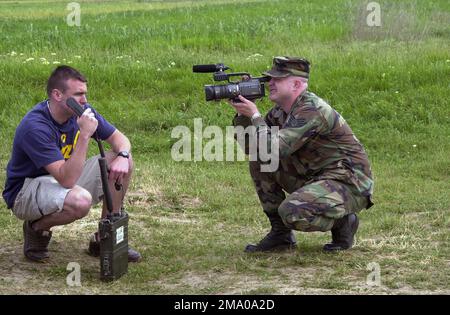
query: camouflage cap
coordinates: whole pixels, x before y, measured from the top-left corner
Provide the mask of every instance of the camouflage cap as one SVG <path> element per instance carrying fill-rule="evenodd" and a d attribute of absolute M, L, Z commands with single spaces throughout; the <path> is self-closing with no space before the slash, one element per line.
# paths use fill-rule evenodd
<path fill-rule="evenodd" d="M 295 57 L 280 56 L 273 59 L 273 64 L 272 69 L 263 73 L 263 75 L 267 75 L 267 76 L 279 78 L 291 76 L 298 76 L 306 78 L 309 78 L 310 66 L 309 61 L 303 58 Z"/>

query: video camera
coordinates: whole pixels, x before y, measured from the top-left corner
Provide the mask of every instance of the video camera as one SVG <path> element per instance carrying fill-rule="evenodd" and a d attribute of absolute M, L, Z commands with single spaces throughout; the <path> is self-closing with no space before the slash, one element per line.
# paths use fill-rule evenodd
<path fill-rule="evenodd" d="M 236 96 L 241 95 L 250 100 L 255 100 L 265 96 L 265 89 L 264 82 L 270 81 L 270 77 L 266 76 L 252 78 L 250 74 L 246 72 L 229 73 L 225 73 L 225 71 L 231 69 L 223 64 L 218 62 L 218 64 L 198 65 L 193 65 L 193 72 L 198 73 L 214 73 L 213 76 L 214 81 L 228 81 L 228 84 L 218 85 L 204 85 L 206 101 L 210 101 L 214 100 L 217 101 L 221 99 L 229 99 L 238 100 Z M 245 76 L 249 78 L 237 82 L 230 81 L 230 77 L 234 76 Z"/>

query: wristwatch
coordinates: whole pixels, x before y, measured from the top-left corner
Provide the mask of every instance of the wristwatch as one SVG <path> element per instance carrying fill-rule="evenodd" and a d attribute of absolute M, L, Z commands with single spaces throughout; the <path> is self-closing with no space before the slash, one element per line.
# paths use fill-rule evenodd
<path fill-rule="evenodd" d="M 121 151 L 116 155 L 119 156 L 120 156 L 128 159 L 129 157 L 129 153 L 126 151 Z"/>
<path fill-rule="evenodd" d="M 258 112 L 255 112 L 250 119 L 252 123 L 256 118 L 262 117 L 260 116 L 262 115 Z"/>

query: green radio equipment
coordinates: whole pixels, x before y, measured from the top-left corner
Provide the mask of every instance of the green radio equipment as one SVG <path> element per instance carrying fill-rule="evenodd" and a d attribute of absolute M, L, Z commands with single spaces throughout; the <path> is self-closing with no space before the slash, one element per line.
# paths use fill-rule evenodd
<path fill-rule="evenodd" d="M 122 207 L 119 212 L 114 213 L 112 199 L 108 181 L 108 167 L 102 143 L 96 130 L 94 137 L 98 145 L 100 153 L 99 164 L 101 176 L 102 186 L 104 197 L 103 197 L 108 213 L 106 217 L 100 220 L 98 229 L 99 233 L 100 247 L 100 280 L 108 282 L 118 279 L 128 271 L 128 215 Z M 73 97 L 67 100 L 67 105 L 75 112 L 78 117 L 82 115 L 84 110 Z M 124 188 L 121 185 L 115 184 L 116 191 Z"/>

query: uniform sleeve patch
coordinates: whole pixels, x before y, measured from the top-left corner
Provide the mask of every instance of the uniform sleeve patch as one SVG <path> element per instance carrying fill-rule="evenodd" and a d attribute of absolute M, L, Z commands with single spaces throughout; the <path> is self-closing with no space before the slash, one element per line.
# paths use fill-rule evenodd
<path fill-rule="evenodd" d="M 306 125 L 307 122 L 306 119 L 302 118 L 297 118 L 291 117 L 286 125 L 286 127 L 293 128 L 300 128 Z"/>

